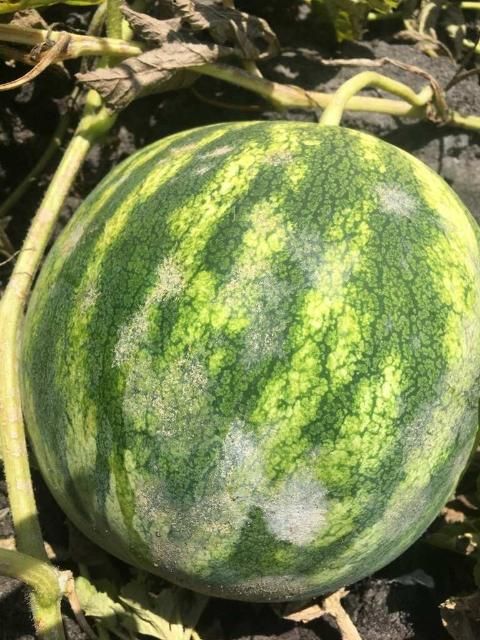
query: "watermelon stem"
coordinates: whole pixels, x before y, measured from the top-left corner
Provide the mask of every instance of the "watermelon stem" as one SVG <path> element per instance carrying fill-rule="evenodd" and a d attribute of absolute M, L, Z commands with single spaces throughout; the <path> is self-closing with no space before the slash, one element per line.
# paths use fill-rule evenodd
<path fill-rule="evenodd" d="M 69 37 L 68 48 L 57 57 L 57 61 L 86 56 L 114 55 L 117 59 L 133 56 L 137 56 L 144 52 L 144 48 L 142 44 L 135 42 L 128 42 L 122 39 L 114 38 L 97 37 L 92 35 L 84 35 L 68 33 Z M 42 44 L 49 40 L 54 43 L 64 32 L 60 31 L 23 27 L 7 24 L 0 24 L 0 41 L 19 44 L 34 45 Z"/>
<path fill-rule="evenodd" d="M 106 5 L 106 28 L 107 36 L 111 38 L 122 38 L 122 24 L 123 18 L 120 10 L 121 4 L 121 0 L 107 0 Z"/>
<path fill-rule="evenodd" d="M 332 100 L 332 95 L 317 91 L 309 91 L 294 85 L 277 83 L 264 78 L 252 68 L 247 71 L 238 67 L 222 64 L 206 64 L 195 67 L 190 67 L 189 71 L 199 74 L 214 77 L 254 92 L 270 102 L 280 110 L 289 108 L 322 109 L 326 108 Z M 357 96 L 353 93 L 345 108 L 349 110 L 389 114 L 395 116 L 426 119 L 431 116 L 427 108 L 432 96 L 430 87 L 426 86 L 417 95 L 413 91 L 399 94 L 391 89 L 393 80 L 385 79 L 389 84 L 381 87 L 406 99 L 396 100 L 366 96 Z M 118 38 L 102 37 L 69 33 L 68 46 L 57 56 L 56 61 L 99 55 L 114 56 L 119 59 L 141 55 L 148 48 L 142 43 Z M 0 24 L 0 41 L 29 45 L 37 45 L 45 42 L 47 38 L 51 41 L 57 41 L 65 32 L 60 31 L 29 28 L 6 24 Z M 480 130 L 480 117 L 472 115 L 465 116 L 455 111 L 444 112 L 437 104 L 437 120 L 469 130 Z M 407 94 L 416 97 L 414 104 L 408 100 Z M 470 41 L 465 41 L 465 45 L 474 46 Z M 415 104 L 418 97 L 420 104 Z"/>
<path fill-rule="evenodd" d="M 102 105 L 100 95 L 90 90 L 87 95 L 83 115 L 74 135 L 67 148 L 33 221 L 0 304 L 0 352 L 3 356 L 3 365 L 0 370 L 0 443 L 12 517 L 15 527 L 17 550 L 10 553 L 26 552 L 38 562 L 48 563 L 39 522 L 31 480 L 21 405 L 19 371 L 21 332 L 24 308 L 34 278 L 68 192 L 84 160 L 94 141 L 112 126 L 115 119 Z M 63 638 L 62 623 L 59 606 L 60 592 L 51 592 L 51 601 L 45 605 L 46 598 L 33 597 L 32 608 L 37 627 L 41 628 L 46 620 L 53 621 L 46 629 L 43 637 L 52 640 Z M 21 567 L 25 559 L 20 554 L 16 560 L 8 560 Z M 4 565 L 0 562 L 0 572 Z"/>
<path fill-rule="evenodd" d="M 320 125 L 336 126 L 340 125 L 341 119 L 349 101 L 354 96 L 360 91 L 368 86 L 373 86 L 384 90 L 398 96 L 414 107 L 424 107 L 432 99 L 433 93 L 431 87 L 427 86 L 418 94 L 405 84 L 372 71 L 366 71 L 358 74 L 343 83 L 333 96 L 331 100 L 325 109 L 320 120 Z"/>
<path fill-rule="evenodd" d="M 53 566 L 34 557 L 13 550 L 0 548 L 0 573 L 7 576 L 23 581 L 32 589 L 31 604 L 36 624 L 36 630 L 39 638 L 44 638 L 50 640 L 63 640 L 63 629 L 60 608 L 60 601 L 62 594 L 62 575 Z"/>
<path fill-rule="evenodd" d="M 196 73 L 216 78 L 254 92 L 270 102 L 280 110 L 289 108 L 324 109 L 330 104 L 333 98 L 332 94 L 315 91 L 309 91 L 294 85 L 285 85 L 271 81 L 265 78 L 254 76 L 239 68 L 223 64 L 207 64 L 189 69 Z M 346 109 L 353 111 L 358 111 L 389 114 L 393 116 L 418 118 L 424 119 L 428 117 L 427 107 L 433 93 L 430 86 L 426 85 L 417 95 L 411 90 L 412 95 L 418 96 L 421 105 L 417 106 L 405 100 L 395 100 L 366 96 L 360 96 L 352 95 L 347 101 Z M 448 124 L 471 130 L 480 130 L 480 117 L 471 115 L 464 116 L 455 111 L 448 111 Z M 385 78 L 390 83 L 396 82 Z"/>

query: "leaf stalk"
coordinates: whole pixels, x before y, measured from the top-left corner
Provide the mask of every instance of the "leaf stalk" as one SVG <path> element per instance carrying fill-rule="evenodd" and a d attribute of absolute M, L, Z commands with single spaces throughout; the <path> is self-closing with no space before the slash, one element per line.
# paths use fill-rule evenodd
<path fill-rule="evenodd" d="M 423 108 L 433 96 L 431 91 L 423 91 L 417 95 L 410 87 L 402 83 L 372 71 L 366 71 L 358 74 L 343 83 L 339 89 L 334 93 L 329 103 L 326 107 L 320 120 L 320 125 L 338 126 L 349 101 L 361 90 L 368 86 L 373 86 L 384 90 L 398 96 L 413 107 Z"/>
<path fill-rule="evenodd" d="M 37 623 L 37 632 L 39 637 L 45 640 L 63 640 L 63 631 L 60 607 L 60 600 L 63 592 L 62 583 L 62 574 L 48 563 L 18 551 L 4 549 L 0 549 L 0 574 L 21 580 L 32 589 L 31 604 L 33 613 Z"/>
<path fill-rule="evenodd" d="M 87 96 L 82 118 L 67 148 L 33 221 L 0 304 L 0 359 L 3 365 L 0 369 L 0 441 L 11 511 L 16 533 L 17 550 L 45 563 L 48 561 L 45 551 L 35 503 L 28 460 L 25 431 L 21 407 L 20 380 L 20 361 L 21 333 L 23 314 L 32 283 L 68 192 L 93 142 L 113 124 L 115 117 L 101 105 L 101 99 L 95 91 L 89 91 Z M 39 634 L 45 628 L 43 637 L 47 640 L 59 640 L 63 635 L 59 603 L 61 594 L 57 593 L 48 604 L 33 595 L 32 608 Z"/>
<path fill-rule="evenodd" d="M 352 95 L 346 100 L 344 110 L 361 111 L 387 114 L 397 117 L 432 119 L 432 110 L 428 107 L 433 98 L 435 105 L 435 116 L 437 121 L 446 122 L 465 129 L 479 130 L 480 116 L 466 116 L 454 111 L 446 111 L 428 84 L 417 95 L 408 86 L 383 76 L 383 85 L 375 85 L 399 96 L 400 100 L 354 95 L 359 89 L 352 91 Z M 308 91 L 294 85 L 277 83 L 269 80 L 258 74 L 252 74 L 238 67 L 217 63 L 209 63 L 188 69 L 198 74 L 210 76 L 249 90 L 261 96 L 280 109 L 294 108 L 325 109 L 333 100 L 332 94 L 316 91 Z M 88 56 L 108 55 L 109 57 L 126 58 L 142 54 L 147 49 L 143 44 L 135 41 L 128 42 L 118 38 L 102 38 L 89 35 L 69 34 L 71 40 L 59 60 Z M 33 45 L 43 43 L 48 36 L 53 43 L 65 32 L 53 31 L 48 34 L 46 30 L 21 28 L 10 25 L 0 25 L 0 40 Z M 365 80 L 361 79 L 354 82 L 361 84 Z"/>

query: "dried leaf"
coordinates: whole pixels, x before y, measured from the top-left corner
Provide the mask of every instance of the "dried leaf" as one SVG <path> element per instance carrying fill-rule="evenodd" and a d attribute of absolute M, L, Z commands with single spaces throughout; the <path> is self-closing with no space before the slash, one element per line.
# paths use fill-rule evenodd
<path fill-rule="evenodd" d="M 478 550 L 480 539 L 480 534 L 476 533 L 477 527 L 475 522 L 466 519 L 464 522 L 458 522 L 446 525 L 437 531 L 429 535 L 427 539 L 429 543 L 439 548 L 458 553 L 462 555 L 470 555 Z"/>
<path fill-rule="evenodd" d="M 250 15 L 233 8 L 223 6 L 204 0 L 197 0 L 195 4 L 197 14 L 201 16 L 202 22 L 197 18 L 197 24 L 202 23 L 216 42 L 220 44 L 238 44 L 243 52 L 248 51 L 248 59 L 255 59 L 275 55 L 279 53 L 279 44 L 276 36 L 266 21 L 256 16 Z M 264 43 L 266 49 L 261 52 L 256 45 L 260 41 Z M 187 23 L 193 27 L 192 22 Z"/>
<path fill-rule="evenodd" d="M 0 84 L 0 91 L 8 91 L 19 87 L 31 81 L 45 70 L 50 65 L 58 62 L 65 51 L 67 49 L 70 37 L 67 33 L 62 33 L 56 42 L 40 56 L 39 60 L 32 69 L 16 80 Z"/>
<path fill-rule="evenodd" d="M 459 502 L 460 502 L 462 506 L 468 510 L 474 511 L 478 511 L 478 505 L 476 504 L 476 500 L 477 496 L 475 494 L 471 495 L 459 494 L 454 498 Z"/>
<path fill-rule="evenodd" d="M 188 23 L 191 28 L 195 30 L 202 30 L 208 28 L 209 24 L 207 20 L 197 10 L 196 3 L 192 0 L 174 0 L 175 7 L 183 20 Z"/>
<path fill-rule="evenodd" d="M 476 592 L 468 596 L 449 599 L 440 606 L 440 611 L 443 624 L 452 638 L 455 640 L 477 640 L 480 636 L 480 593 Z"/>
<path fill-rule="evenodd" d="M 28 28 L 33 28 L 48 29 L 48 25 L 41 15 L 37 10 L 33 9 L 25 9 L 23 10 L 17 11 L 14 13 L 12 18 L 9 22 L 10 25 L 14 25 L 19 27 Z"/>
<path fill-rule="evenodd" d="M 394 10 L 398 5 L 398 0 L 313 0 L 312 7 L 315 13 L 323 20 L 332 24 L 335 30 L 336 36 L 339 42 L 346 40 L 356 40 L 362 35 L 367 19 L 369 11 L 377 11 L 378 13 L 387 14 Z"/>
<path fill-rule="evenodd" d="M 442 511 L 442 515 L 444 519 L 447 524 L 459 523 L 463 523 L 466 517 L 464 513 L 451 507 L 447 505 Z"/>
<path fill-rule="evenodd" d="M 132 57 L 111 68 L 104 68 L 81 74 L 77 74 L 77 78 L 91 88 L 95 89 L 102 97 L 109 108 L 116 109 L 121 109 L 128 105 L 133 99 L 152 93 L 170 90 L 184 86 L 192 81 L 191 77 L 184 73 L 185 69 L 216 61 L 221 57 L 231 54 L 231 50 L 215 45 L 193 44 L 180 41 L 168 42 L 162 47 L 148 51 L 137 57 Z"/>
<path fill-rule="evenodd" d="M 5 538 L 0 538 L 0 549 L 14 550 L 16 549 L 15 538 L 12 536 Z"/>
<path fill-rule="evenodd" d="M 127 584 L 122 590 L 120 599 L 123 604 L 132 614 L 128 627 L 130 627 L 130 631 L 137 632 L 155 637 L 161 640 L 168 640 L 170 632 L 170 622 L 152 611 L 150 606 L 148 590 L 145 581 L 138 579 Z"/>
<path fill-rule="evenodd" d="M 276 54 L 279 50 L 278 40 L 266 21 L 260 18 L 204 0 L 195 2 L 188 0 L 176 0 L 175 6 L 179 17 L 166 20 L 160 20 L 144 14 L 136 12 L 127 7 L 122 9 L 124 15 L 130 25 L 137 35 L 148 42 L 159 44 L 177 39 L 194 43 L 198 43 L 193 33 L 207 30 L 215 43 L 234 47 L 239 57 L 253 60 Z M 263 45 L 262 50 L 258 48 L 260 41 Z"/>
<path fill-rule="evenodd" d="M 426 54 L 435 58 L 440 50 L 449 49 L 438 39 L 437 32 L 437 28 L 442 9 L 442 4 L 441 0 L 421 0 L 419 8 L 415 8 L 411 13 L 407 14 L 409 17 L 404 22 L 405 25 L 412 38 L 417 42 L 417 47 Z"/>
<path fill-rule="evenodd" d="M 299 603 L 288 603 L 284 605 L 274 606 L 275 610 L 284 618 L 295 622 L 306 623 L 326 615 L 333 617 L 335 620 L 343 640 L 362 640 L 357 630 L 349 616 L 344 609 L 341 603 L 342 598 L 348 595 L 348 591 L 342 588 L 326 597 L 319 603 L 315 603 L 303 608 L 302 604 L 298 607 Z"/>
<path fill-rule="evenodd" d="M 123 5 L 121 9 L 123 14 L 130 26 L 140 38 L 146 41 L 161 45 L 169 40 L 174 39 L 181 26 L 181 18 L 174 18 L 166 20 L 158 20 L 146 14 L 137 12 L 130 9 L 127 5 Z"/>
<path fill-rule="evenodd" d="M 324 616 L 326 612 L 324 608 L 317 604 L 314 604 L 301 610 L 293 612 L 283 616 L 285 619 L 297 622 L 307 623 Z"/>
<path fill-rule="evenodd" d="M 420 585 L 427 588 L 432 589 L 435 587 L 435 582 L 433 578 L 421 569 L 415 569 L 409 573 L 401 575 L 391 579 L 389 582 L 396 584 L 400 584 L 405 586 Z"/>

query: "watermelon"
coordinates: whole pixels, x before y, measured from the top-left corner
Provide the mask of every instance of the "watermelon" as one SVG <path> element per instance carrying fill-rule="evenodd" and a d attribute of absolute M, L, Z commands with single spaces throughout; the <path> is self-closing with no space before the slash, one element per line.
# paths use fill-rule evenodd
<path fill-rule="evenodd" d="M 119 558 L 193 590 L 230 598 L 257 601 L 298 599 L 328 592 L 371 573 L 404 551 L 428 526 L 452 492 L 471 452 L 477 428 L 480 360 L 480 252 L 476 223 L 446 183 L 414 157 L 374 137 L 341 127 L 287 122 L 249 122 L 214 125 L 174 135 L 143 149 L 115 168 L 83 203 L 53 247 L 41 272 L 27 313 L 23 345 L 22 388 L 25 415 L 34 452 L 51 491 L 68 516 L 87 536 Z"/>

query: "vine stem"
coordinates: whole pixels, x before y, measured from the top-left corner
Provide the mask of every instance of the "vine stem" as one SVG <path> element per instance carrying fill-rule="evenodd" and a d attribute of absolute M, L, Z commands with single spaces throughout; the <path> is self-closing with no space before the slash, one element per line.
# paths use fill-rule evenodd
<path fill-rule="evenodd" d="M 327 125 L 338 126 L 349 101 L 356 94 L 364 88 L 368 86 L 375 86 L 398 96 L 414 107 L 424 107 L 432 97 L 432 92 L 430 87 L 417 94 L 409 87 L 402 83 L 372 71 L 366 71 L 358 74 L 343 83 L 339 89 L 335 92 L 331 100 L 325 109 L 320 120 L 320 125 Z"/>
<path fill-rule="evenodd" d="M 222 64 L 208 64 L 192 68 L 194 72 L 226 81 L 256 93 L 282 109 L 295 108 L 325 109 L 332 100 L 332 94 L 315 91 L 308 91 L 294 85 L 276 83 L 261 77 L 254 76 L 236 67 Z M 353 96 L 348 102 L 348 110 L 382 113 L 398 116 L 424 117 L 424 109 L 416 107 L 403 101 L 372 97 L 361 97 Z"/>
<path fill-rule="evenodd" d="M 69 37 L 68 44 L 65 49 L 58 57 L 58 61 L 86 56 L 114 56 L 118 58 L 123 58 L 140 55 L 144 50 L 143 45 L 137 42 L 128 42 L 119 38 L 108 38 L 77 34 L 60 31 L 30 28 L 7 24 L 0 24 L 0 41 L 34 46 L 48 42 L 55 43 L 66 33 Z"/>
<path fill-rule="evenodd" d="M 106 26 L 107 36 L 110 38 L 116 38 L 121 39 L 122 35 L 122 21 L 123 19 L 121 11 L 122 0 L 107 0 L 106 17 Z"/>
<path fill-rule="evenodd" d="M 278 108 L 284 109 L 289 108 L 325 109 L 332 100 L 332 94 L 306 90 L 294 85 L 277 83 L 237 67 L 218 63 L 212 63 L 189 68 L 192 72 L 213 77 L 244 88 L 261 96 Z M 384 77 L 383 85 L 390 92 L 395 84 L 402 86 L 401 91 L 391 91 L 404 99 L 399 100 L 353 95 L 347 100 L 345 108 L 349 110 L 389 114 L 395 116 L 425 119 L 429 117 L 428 104 L 432 98 L 432 91 L 428 84 L 420 93 L 416 94 L 406 86 Z M 69 34 L 70 40 L 64 52 L 59 55 L 59 60 L 88 56 L 108 55 L 110 57 L 122 58 L 140 55 L 145 50 L 144 45 L 134 41 L 130 42 L 116 38 L 101 38 L 88 35 Z M 0 40 L 34 45 L 45 42 L 48 36 L 52 42 L 57 40 L 66 32 L 53 31 L 48 34 L 46 30 L 21 28 L 10 25 L 0 25 Z M 448 115 L 448 123 L 469 130 L 480 130 L 480 116 L 465 116 L 452 110 Z M 441 113 L 440 105 L 436 105 Z"/>
<path fill-rule="evenodd" d="M 252 75 L 236 67 L 220 64 L 207 64 L 200 67 L 193 67 L 191 71 L 223 80 L 256 93 L 272 103 L 282 109 L 291 108 L 326 109 L 333 99 L 333 95 L 316 91 L 308 91 L 294 85 L 285 85 Z M 432 97 L 432 88 L 427 84 L 417 95 L 411 90 L 411 96 L 416 96 L 413 103 L 405 100 L 394 100 L 383 98 L 351 95 L 346 102 L 346 110 L 381 113 L 397 116 L 424 119 L 428 117 L 428 104 Z M 449 124 L 470 130 L 480 130 L 480 116 L 465 116 L 453 110 L 449 114 Z M 379 73 L 374 75 L 381 77 Z"/>
<path fill-rule="evenodd" d="M 17 550 L 43 562 L 48 562 L 43 542 L 37 514 L 28 462 L 25 432 L 21 409 L 20 382 L 19 378 L 21 330 L 24 309 L 33 280 L 67 194 L 93 142 L 113 124 L 115 118 L 102 105 L 99 95 L 93 91 L 88 91 L 82 118 L 67 148 L 33 221 L 0 304 L 0 385 L 0 441 L 11 511 L 16 533 Z M 58 595 L 48 606 L 33 595 L 32 608 L 38 630 L 47 618 L 50 624 L 43 636 L 46 640 L 58 640 L 63 635 Z"/>
<path fill-rule="evenodd" d="M 0 548 L 0 574 L 19 579 L 28 585 L 32 590 L 32 597 L 31 601 L 32 609 L 36 622 L 38 636 L 43 639 L 54 640 L 63 640 L 63 631 L 60 607 L 60 601 L 63 591 L 63 578 L 61 573 L 48 563 L 20 552 Z"/>
<path fill-rule="evenodd" d="M 0 2 L 0 15 L 2 14 L 11 13 L 22 10 L 40 8 L 49 6 L 53 4 L 58 4 L 58 0 L 25 0 L 27 1 L 13 2 Z M 73 4 L 81 6 L 85 6 L 97 4 L 103 0 L 80 0 L 68 3 L 66 4 Z"/>

